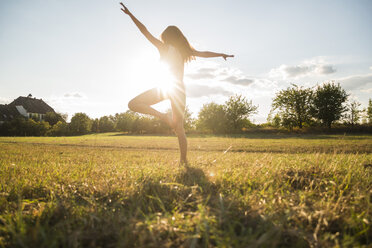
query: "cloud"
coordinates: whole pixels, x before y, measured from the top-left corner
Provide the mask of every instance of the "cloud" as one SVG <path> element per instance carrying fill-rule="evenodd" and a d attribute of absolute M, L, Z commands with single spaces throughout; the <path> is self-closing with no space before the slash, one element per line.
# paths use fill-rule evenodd
<path fill-rule="evenodd" d="M 310 72 L 310 68 L 307 66 L 289 66 L 283 65 L 278 68 L 282 71 L 283 74 L 284 72 L 285 77 L 297 77 L 303 75 L 304 75 Z"/>
<path fill-rule="evenodd" d="M 77 107 L 86 104 L 88 98 L 82 93 L 75 92 L 73 93 L 66 93 L 62 95 L 53 95 L 47 99 L 47 102 L 59 108 L 59 109 L 63 109 L 71 107 Z"/>
<path fill-rule="evenodd" d="M 269 74 L 272 77 L 280 77 L 284 79 L 291 78 L 298 78 L 307 76 L 322 75 L 326 75 L 331 74 L 336 72 L 334 66 L 328 63 L 321 57 L 308 60 L 304 61 L 298 65 L 292 66 L 283 64 L 277 68 L 272 69 Z"/>
<path fill-rule="evenodd" d="M 331 74 L 336 72 L 336 69 L 331 65 L 319 65 L 317 66 L 315 71 L 319 74 L 324 75 Z"/>
<path fill-rule="evenodd" d="M 372 84 L 372 74 L 366 74 L 364 75 L 353 75 L 345 78 L 341 78 L 337 80 L 342 86 L 344 88 L 347 90 L 354 90 L 360 88 L 369 84 Z"/>
<path fill-rule="evenodd" d="M 246 78 L 239 78 L 236 76 L 230 76 L 220 81 L 224 81 L 235 85 L 247 86 L 253 83 L 254 81 L 254 80 Z"/>
<path fill-rule="evenodd" d="M 196 72 L 189 74 L 187 74 L 187 78 L 188 77 L 192 79 L 198 80 L 199 79 L 206 79 L 215 78 L 216 76 L 215 74 L 217 70 L 217 68 L 201 68 L 196 71 Z"/>
<path fill-rule="evenodd" d="M 0 97 L 0 104 L 6 104 L 10 103 L 10 100 L 9 99 Z"/>
<path fill-rule="evenodd" d="M 250 79 L 245 76 L 244 75 L 239 69 L 224 67 L 222 67 L 218 65 L 212 65 L 212 67 L 202 67 L 205 65 L 201 64 L 199 68 L 194 69 L 193 71 L 186 74 L 187 77 L 196 80 L 203 80 L 212 79 L 225 82 L 230 84 L 243 86 L 247 86 L 253 83 L 255 81 L 252 79 Z"/>
<path fill-rule="evenodd" d="M 372 88 L 367 88 L 369 89 L 365 89 L 361 90 L 361 92 L 370 94 L 371 92 L 372 94 Z"/>
<path fill-rule="evenodd" d="M 82 98 L 84 97 L 83 94 L 79 93 L 67 93 L 62 97 L 67 98 Z"/>
<path fill-rule="evenodd" d="M 205 85 L 193 84 L 189 84 L 186 89 L 188 97 L 195 98 L 199 98 L 205 96 L 215 95 L 219 95 L 228 96 L 232 94 L 232 92 L 226 90 L 221 87 L 212 87 Z"/>

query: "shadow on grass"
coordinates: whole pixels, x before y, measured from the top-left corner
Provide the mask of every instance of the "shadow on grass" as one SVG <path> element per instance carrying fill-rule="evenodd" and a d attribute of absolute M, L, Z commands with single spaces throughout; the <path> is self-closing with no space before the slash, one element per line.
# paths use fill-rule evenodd
<path fill-rule="evenodd" d="M 287 227 L 289 223 L 273 223 L 269 216 L 261 215 L 247 204 L 227 193 L 221 193 L 225 188 L 222 181 L 212 182 L 201 168 L 189 166 L 182 168 L 178 168 L 173 181 L 167 182 L 155 176 L 138 178 L 138 182 L 127 189 L 97 190 L 90 188 L 79 182 L 73 185 L 64 185 L 63 189 L 50 190 L 42 186 L 26 187 L 20 192 L 14 191 L 5 198 L 0 194 L 0 238 L 0 246 L 9 247 L 170 247 L 309 247 L 310 237 L 306 236 L 312 231 L 305 232 Z M 294 190 L 300 190 L 318 179 L 316 171 L 289 171 L 284 176 Z M 342 219 L 329 223 L 328 228 L 331 233 L 342 232 L 346 222 Z M 358 241 L 363 244 L 368 244 L 369 240 L 362 235 Z M 317 186 L 322 186 L 319 180 Z"/>
<path fill-rule="evenodd" d="M 13 196 L 5 210 L 1 212 L 0 227 L 0 245 L 7 247 L 126 247 L 222 247 L 308 247 L 307 243 L 296 230 L 291 230 L 275 225 L 269 220 L 262 217 L 249 207 L 243 206 L 232 198 L 220 194 L 221 185 L 210 182 L 201 169 L 193 167 L 185 167 L 177 174 L 174 182 L 163 182 L 153 178 L 145 178 L 134 188 L 128 194 L 125 190 L 99 191 L 94 191 L 78 183 L 72 186 L 66 185 L 62 191 L 53 191 L 37 187 L 34 193 L 30 187 L 19 193 L 24 197 L 16 201 Z"/>

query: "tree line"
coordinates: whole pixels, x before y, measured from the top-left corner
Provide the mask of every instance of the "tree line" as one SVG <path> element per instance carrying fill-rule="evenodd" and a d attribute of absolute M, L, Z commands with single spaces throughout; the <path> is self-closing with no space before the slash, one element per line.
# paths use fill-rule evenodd
<path fill-rule="evenodd" d="M 203 105 L 198 114 L 197 118 L 192 118 L 192 113 L 186 108 L 184 124 L 186 132 L 221 134 L 232 134 L 243 133 L 250 129 L 255 128 L 255 130 L 267 128 L 289 130 L 315 127 L 329 129 L 336 124 L 345 127 L 351 127 L 362 126 L 371 132 L 372 124 L 372 99 L 369 99 L 368 109 L 359 110 L 360 104 L 356 100 L 348 101 L 349 95 L 340 85 L 330 82 L 313 88 L 300 87 L 294 84 L 284 90 L 279 91 L 275 96 L 272 103 L 272 109 L 268 117 L 267 123 L 256 125 L 249 120 L 250 116 L 256 113 L 258 107 L 242 95 L 234 95 L 222 104 L 211 102 Z M 135 113 L 131 111 L 125 112 L 93 119 L 84 113 L 76 113 L 68 124 L 66 115 L 51 112 L 47 113 L 43 122 L 31 118 L 27 119 L 20 117 L 4 123 L 0 127 L 0 135 L 7 136 L 57 136 L 80 135 L 91 133 L 115 132 L 124 132 L 130 134 L 171 134 L 172 130 L 163 122 L 156 118 Z"/>
<path fill-rule="evenodd" d="M 273 126 L 278 127 L 282 126 L 291 130 L 296 127 L 301 129 L 305 126 L 308 127 L 321 126 L 330 129 L 335 122 L 341 122 L 337 124 L 350 125 L 353 127 L 358 124 L 362 117 L 365 124 L 372 124 L 372 100 L 369 98 L 369 104 L 367 109 L 361 111 L 359 108 L 361 104 L 354 100 L 348 101 L 350 96 L 340 85 L 333 82 L 329 82 L 314 88 L 308 88 L 300 87 L 294 84 L 290 87 L 277 93 L 272 104 L 272 108 L 267 121 Z"/>

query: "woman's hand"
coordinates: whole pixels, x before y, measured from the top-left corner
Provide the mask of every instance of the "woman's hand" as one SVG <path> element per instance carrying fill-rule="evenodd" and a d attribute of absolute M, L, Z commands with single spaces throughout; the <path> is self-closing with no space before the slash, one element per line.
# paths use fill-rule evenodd
<path fill-rule="evenodd" d="M 121 2 L 120 3 L 120 4 L 123 8 L 120 9 L 126 14 L 129 15 L 130 13 L 130 12 L 126 6 Z"/>
<path fill-rule="evenodd" d="M 224 54 L 220 55 L 222 56 L 225 61 L 228 57 L 234 57 L 234 55 L 231 55 Z"/>

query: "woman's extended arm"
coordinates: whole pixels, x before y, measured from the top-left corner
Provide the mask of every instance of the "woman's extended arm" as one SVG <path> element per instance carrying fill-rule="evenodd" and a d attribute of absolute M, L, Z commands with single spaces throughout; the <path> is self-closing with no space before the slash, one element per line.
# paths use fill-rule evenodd
<path fill-rule="evenodd" d="M 234 57 L 234 55 L 229 55 L 222 53 L 218 53 L 207 51 L 200 51 L 194 50 L 193 52 L 193 56 L 208 58 L 213 57 L 222 57 L 226 60 L 229 57 Z"/>
<path fill-rule="evenodd" d="M 123 8 L 121 8 L 122 11 L 129 16 L 141 32 L 152 44 L 158 48 L 158 50 L 162 50 L 164 48 L 164 44 L 159 40 L 152 35 L 147 29 L 126 7 L 121 1 L 120 3 Z"/>

